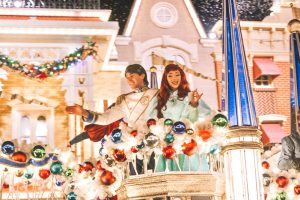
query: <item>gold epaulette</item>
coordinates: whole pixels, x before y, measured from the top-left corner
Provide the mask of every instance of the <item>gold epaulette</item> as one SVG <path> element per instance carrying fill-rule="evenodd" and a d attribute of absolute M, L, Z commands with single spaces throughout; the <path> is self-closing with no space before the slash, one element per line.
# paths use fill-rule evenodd
<path fill-rule="evenodd" d="M 116 105 L 117 105 L 121 104 L 123 100 L 124 100 L 126 96 L 133 93 L 134 92 L 128 92 L 130 93 L 123 94 L 117 97 L 116 101 Z"/>

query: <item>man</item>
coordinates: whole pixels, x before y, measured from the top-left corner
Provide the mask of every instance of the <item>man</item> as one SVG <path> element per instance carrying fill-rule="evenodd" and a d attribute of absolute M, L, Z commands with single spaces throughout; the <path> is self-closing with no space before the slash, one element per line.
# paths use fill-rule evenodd
<path fill-rule="evenodd" d="M 89 123 L 103 125 L 107 125 L 119 120 L 122 118 L 126 122 L 131 126 L 140 121 L 143 121 L 145 112 L 150 102 L 157 93 L 158 91 L 155 89 L 149 89 L 148 84 L 147 75 L 145 69 L 141 65 L 137 64 L 133 64 L 126 67 L 125 76 L 127 80 L 128 84 L 133 91 L 129 93 L 121 95 L 117 99 L 115 106 L 103 113 L 99 113 L 83 109 L 83 107 L 79 105 L 69 106 L 65 109 L 68 113 L 82 116 L 84 121 Z M 94 130 L 91 128 L 86 129 L 89 135 L 95 134 Z"/>
<path fill-rule="evenodd" d="M 148 88 L 148 84 L 147 75 L 145 69 L 141 65 L 137 64 L 128 65 L 125 71 L 125 76 L 127 80 L 128 84 L 133 91 L 129 93 L 119 96 L 114 106 L 109 109 L 103 113 L 98 113 L 88 110 L 83 109 L 83 107 L 79 105 L 69 106 L 65 109 L 69 113 L 74 114 L 82 116 L 83 120 L 92 124 L 86 126 L 84 131 L 88 133 L 90 139 L 95 142 L 100 140 L 106 135 L 108 131 L 104 131 L 103 126 L 98 126 L 94 124 L 105 125 L 112 125 L 121 119 L 128 123 L 128 126 L 132 126 L 139 123 L 139 122 L 146 123 L 144 117 L 149 104 L 152 99 L 157 95 L 158 91 L 157 89 L 152 89 Z M 139 174 L 142 172 L 142 161 L 137 159 L 137 170 Z M 150 169 L 154 167 L 153 155 L 151 160 L 150 158 L 151 165 Z M 132 168 L 130 171 L 134 171 Z"/>
<path fill-rule="evenodd" d="M 287 136 L 282 139 L 282 147 L 281 154 L 279 158 L 278 164 L 278 168 L 282 170 L 286 170 L 293 169 L 300 170 L 300 136 L 298 132 L 293 132 L 291 135 Z"/>

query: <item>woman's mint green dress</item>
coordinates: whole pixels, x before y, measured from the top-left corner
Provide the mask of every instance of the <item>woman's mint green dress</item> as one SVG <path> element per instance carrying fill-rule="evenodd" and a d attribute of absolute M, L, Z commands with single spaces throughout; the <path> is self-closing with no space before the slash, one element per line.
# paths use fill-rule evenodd
<path fill-rule="evenodd" d="M 198 119 L 205 116 L 210 115 L 211 111 L 210 107 L 202 100 L 200 99 L 197 107 L 192 107 L 190 104 L 189 105 L 192 93 L 191 92 L 182 100 L 178 99 L 177 91 L 174 91 L 170 96 L 170 97 L 166 104 L 167 108 L 166 110 L 162 110 L 163 115 L 165 119 L 169 118 L 177 121 L 183 119 L 187 119 L 192 122 L 194 122 Z M 183 154 L 178 154 L 178 164 L 174 159 L 165 161 L 167 160 L 161 155 L 159 157 L 156 166 L 156 172 L 164 172 L 166 169 L 166 162 L 168 165 L 168 171 L 179 171 L 180 169 L 183 171 L 208 171 L 208 164 L 205 156 L 197 154 L 189 157 Z M 157 118 L 157 112 L 156 108 L 157 102 L 157 96 L 152 102 L 149 106 L 148 118 Z M 190 167 L 189 164 L 189 158 L 190 160 Z"/>

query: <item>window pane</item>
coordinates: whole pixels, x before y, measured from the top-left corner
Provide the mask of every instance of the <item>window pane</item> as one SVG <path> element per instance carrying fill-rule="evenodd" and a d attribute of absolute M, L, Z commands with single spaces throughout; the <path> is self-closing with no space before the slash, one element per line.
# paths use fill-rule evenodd
<path fill-rule="evenodd" d="M 36 133 L 35 133 L 37 141 L 39 141 L 43 143 L 47 143 L 47 139 L 48 129 L 46 119 L 47 118 L 43 116 L 39 116 L 38 118 L 36 130 Z"/>
<path fill-rule="evenodd" d="M 31 125 L 30 118 L 27 116 L 23 116 L 21 119 L 21 126 L 20 128 L 21 132 L 20 134 L 21 140 L 25 140 L 27 144 L 28 143 L 30 142 L 31 132 Z"/>

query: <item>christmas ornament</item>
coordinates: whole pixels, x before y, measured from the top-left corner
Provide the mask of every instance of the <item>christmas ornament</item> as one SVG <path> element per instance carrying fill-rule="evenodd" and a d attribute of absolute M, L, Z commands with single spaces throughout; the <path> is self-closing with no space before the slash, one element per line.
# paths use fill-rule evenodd
<path fill-rule="evenodd" d="M 105 157 L 105 161 L 108 166 L 110 167 L 114 165 L 115 163 L 114 159 L 110 157 L 107 155 Z"/>
<path fill-rule="evenodd" d="M 227 127 L 228 123 L 228 120 L 226 116 L 222 114 L 218 113 L 220 114 L 215 115 L 212 120 L 211 123 L 215 126 L 222 128 L 223 128 Z"/>
<path fill-rule="evenodd" d="M 50 167 L 50 170 L 52 174 L 57 175 L 62 173 L 63 172 L 62 163 L 58 161 L 54 162 L 53 162 Z"/>
<path fill-rule="evenodd" d="M 156 120 L 154 119 L 151 119 L 147 120 L 147 126 L 149 127 L 153 125 L 156 125 Z"/>
<path fill-rule="evenodd" d="M 109 185 L 113 184 L 116 180 L 117 179 L 113 176 L 112 172 L 108 171 L 109 170 L 104 170 L 101 175 L 100 178 L 101 183 L 105 185 Z"/>
<path fill-rule="evenodd" d="M 69 192 L 71 193 L 68 193 L 67 198 L 69 200 L 76 200 L 77 195 L 73 192 Z"/>
<path fill-rule="evenodd" d="M 95 167 L 94 166 L 91 162 L 87 161 L 85 162 L 84 162 L 82 166 L 84 167 L 84 171 L 88 172 L 91 171 L 93 171 L 91 170 Z"/>
<path fill-rule="evenodd" d="M 50 170 L 46 169 L 40 169 L 39 172 L 39 176 L 43 179 L 47 179 L 50 175 L 50 173 L 51 175 Z"/>
<path fill-rule="evenodd" d="M 204 129 L 200 130 L 199 131 L 199 135 L 202 139 L 205 143 L 210 137 L 211 139 L 212 134 L 211 131 Z"/>
<path fill-rule="evenodd" d="M 269 169 L 270 165 L 267 161 L 263 161 L 262 163 L 262 167 L 265 169 Z"/>
<path fill-rule="evenodd" d="M 100 171 L 100 170 L 104 170 L 104 168 L 102 168 L 101 163 L 101 161 L 99 159 L 96 163 L 96 169 Z"/>
<path fill-rule="evenodd" d="M 144 142 L 147 147 L 152 148 L 156 147 L 159 143 L 159 139 L 157 135 L 156 137 L 156 135 L 152 133 L 149 133 L 145 135 L 145 137 Z"/>
<path fill-rule="evenodd" d="M 68 169 L 64 171 L 64 175 L 67 177 L 72 177 L 74 174 L 74 170 L 70 168 L 68 168 Z"/>
<path fill-rule="evenodd" d="M 31 179 L 33 176 L 34 175 L 33 172 L 29 171 L 27 171 L 26 173 L 25 171 L 24 177 L 27 179 Z"/>
<path fill-rule="evenodd" d="M 268 187 L 272 181 L 272 179 L 270 175 L 265 173 L 263 175 L 263 185 L 266 187 Z"/>
<path fill-rule="evenodd" d="M 187 129 L 186 132 L 188 135 L 193 135 L 194 134 L 194 130 L 192 129 Z"/>
<path fill-rule="evenodd" d="M 35 145 L 37 146 L 34 146 L 31 152 L 32 156 L 35 158 L 39 159 L 43 158 L 46 154 L 45 148 L 44 147 L 40 145 Z"/>
<path fill-rule="evenodd" d="M 5 141 L 1 146 L 1 150 L 3 154 L 9 155 L 13 153 L 15 151 L 15 147 L 13 142 L 9 141 Z"/>
<path fill-rule="evenodd" d="M 276 182 L 278 186 L 278 187 L 283 188 L 287 186 L 289 181 L 288 180 L 287 178 L 283 176 L 279 176 L 276 180 Z"/>
<path fill-rule="evenodd" d="M 167 126 L 173 126 L 173 121 L 171 119 L 167 119 L 164 121 L 164 125 Z"/>
<path fill-rule="evenodd" d="M 197 150 L 197 145 L 196 141 L 192 139 L 191 142 L 182 144 L 181 149 L 183 153 L 189 156 L 193 155 Z"/>
<path fill-rule="evenodd" d="M 114 149 L 112 154 L 115 160 L 119 162 L 123 162 L 126 161 L 126 156 L 124 152 L 124 150 Z"/>
<path fill-rule="evenodd" d="M 212 145 L 210 148 L 210 152 L 209 150 L 210 154 L 216 154 L 220 153 L 220 146 L 217 144 Z"/>
<path fill-rule="evenodd" d="M 162 152 L 163 152 L 163 156 L 167 159 L 171 159 L 175 157 L 176 153 L 176 150 L 170 145 L 169 145 L 165 147 Z"/>
<path fill-rule="evenodd" d="M 177 134 L 184 134 L 186 130 L 186 127 L 184 123 L 180 121 L 176 121 L 178 122 L 175 122 L 172 128 L 173 132 Z"/>
<path fill-rule="evenodd" d="M 145 147 L 145 146 L 144 142 L 140 142 L 142 143 L 136 146 L 138 149 L 141 149 Z"/>
<path fill-rule="evenodd" d="M 14 153 L 13 153 L 11 157 L 12 160 L 19 162 L 26 162 L 27 158 L 27 156 L 24 152 L 18 151 Z"/>
<path fill-rule="evenodd" d="M 300 195 L 300 185 L 296 185 L 294 188 L 294 192 L 296 195 Z"/>
<path fill-rule="evenodd" d="M 132 130 L 130 134 L 134 137 L 136 137 L 138 133 L 137 130 L 133 130 L 133 132 Z"/>
<path fill-rule="evenodd" d="M 19 177 L 23 176 L 24 172 L 23 170 L 17 170 L 15 173 L 16 176 Z"/>
<path fill-rule="evenodd" d="M 173 142 L 175 139 L 173 134 L 169 133 L 165 136 L 164 141 L 169 144 Z"/>
<path fill-rule="evenodd" d="M 138 152 L 138 148 L 134 146 L 131 147 L 131 152 L 136 153 Z"/>
<path fill-rule="evenodd" d="M 114 129 L 112 132 L 110 137 L 112 142 L 117 143 L 121 142 L 122 133 L 120 129 Z"/>

